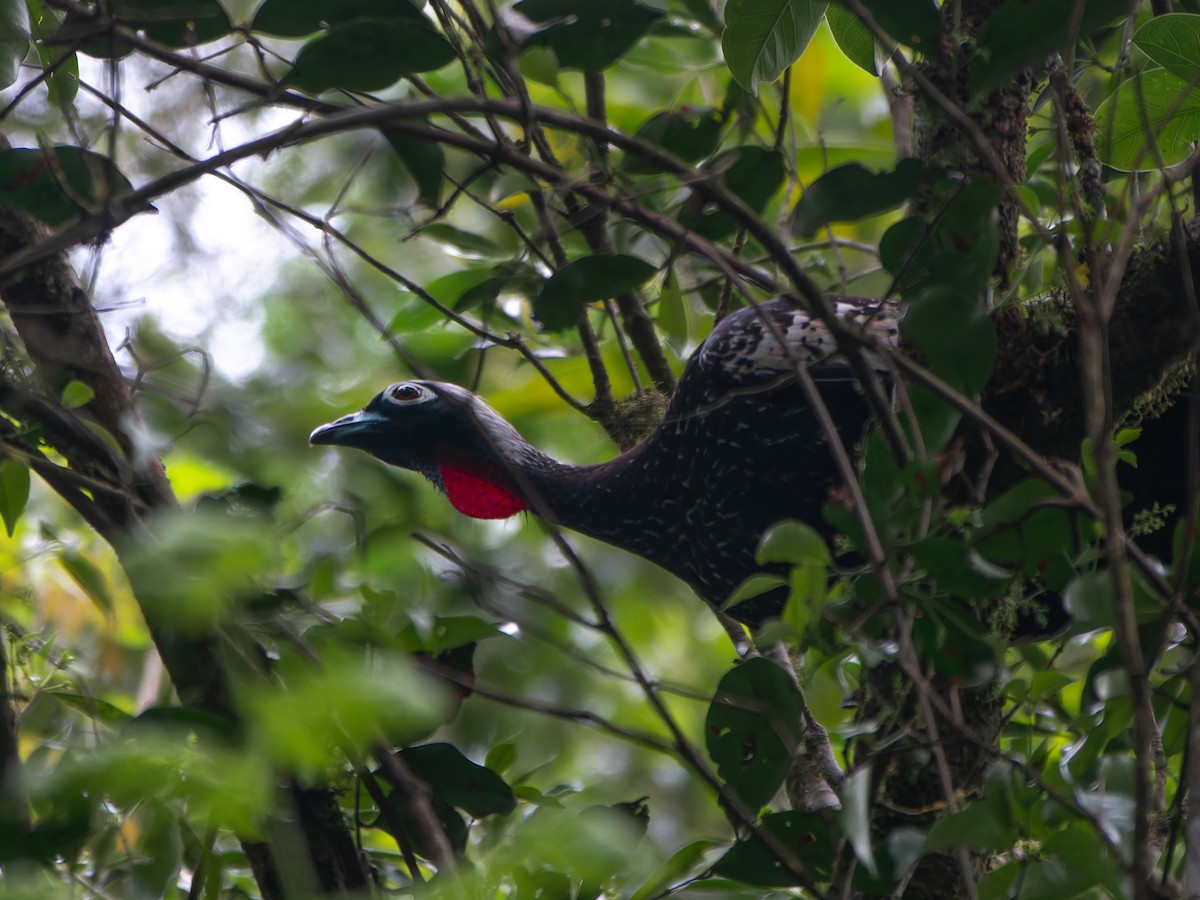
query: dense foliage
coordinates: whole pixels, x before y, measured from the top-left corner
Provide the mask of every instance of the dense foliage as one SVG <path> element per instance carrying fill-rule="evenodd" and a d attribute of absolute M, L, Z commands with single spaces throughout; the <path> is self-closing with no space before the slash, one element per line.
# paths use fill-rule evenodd
<path fill-rule="evenodd" d="M 1149 897 L 1200 891 L 1195 752 L 1198 412 L 1190 382 L 1197 339 L 1194 149 L 1200 108 L 1200 10 L 1192 0 L 691 0 L 522 0 L 510 6 L 443 0 L 0 0 L 0 129 L 0 296 L 5 306 L 0 392 L 0 498 L 4 692 L 0 692 L 0 891 L 23 896 L 305 896 L 322 893 L 541 898 L 702 896 Z M 759 558 L 792 566 L 785 613 L 750 639 L 649 563 L 526 517 L 495 524 L 466 520 L 420 479 L 359 454 L 307 448 L 306 434 L 408 374 L 476 388 L 539 448 L 579 463 L 605 460 L 647 432 L 688 355 L 728 310 L 784 294 L 824 318 L 836 293 L 903 300 L 903 350 L 883 353 L 891 377 L 867 387 L 879 420 L 858 446 L 830 445 L 856 475 L 825 509 L 843 536 L 831 547 L 802 523 L 782 523 L 764 539 Z M 764 576 L 732 601 L 778 586 Z"/>

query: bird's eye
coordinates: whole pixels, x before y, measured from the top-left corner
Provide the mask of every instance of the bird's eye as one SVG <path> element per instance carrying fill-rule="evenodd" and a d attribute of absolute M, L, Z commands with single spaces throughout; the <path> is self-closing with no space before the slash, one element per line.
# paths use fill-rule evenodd
<path fill-rule="evenodd" d="M 424 398 L 424 393 L 418 386 L 408 383 L 402 383 L 393 387 L 389 392 L 390 398 L 394 401 L 402 403 L 408 403 Z"/>

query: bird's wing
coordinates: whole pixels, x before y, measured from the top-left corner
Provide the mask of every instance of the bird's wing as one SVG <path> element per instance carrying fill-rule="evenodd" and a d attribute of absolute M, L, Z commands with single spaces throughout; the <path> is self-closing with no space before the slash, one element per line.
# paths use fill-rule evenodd
<path fill-rule="evenodd" d="M 836 340 L 824 322 L 787 300 L 775 300 L 737 311 L 721 321 L 687 365 L 668 411 L 668 417 L 692 415 L 714 399 L 743 387 L 752 392 L 778 381 L 787 381 L 799 364 L 805 366 L 818 384 L 836 384 L 855 380 L 845 359 L 839 355 Z M 839 317 L 855 324 L 880 343 L 894 346 L 898 338 L 899 310 L 895 304 L 862 298 L 838 298 L 836 307 Z"/>

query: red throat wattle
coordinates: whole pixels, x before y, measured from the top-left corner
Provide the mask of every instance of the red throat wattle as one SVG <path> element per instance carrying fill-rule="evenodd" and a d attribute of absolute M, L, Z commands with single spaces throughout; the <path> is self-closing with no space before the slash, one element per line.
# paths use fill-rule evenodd
<path fill-rule="evenodd" d="M 528 504 L 512 492 L 478 475 L 441 464 L 438 468 L 448 497 L 454 507 L 463 514 L 480 519 L 498 519 L 507 518 L 527 508 Z"/>

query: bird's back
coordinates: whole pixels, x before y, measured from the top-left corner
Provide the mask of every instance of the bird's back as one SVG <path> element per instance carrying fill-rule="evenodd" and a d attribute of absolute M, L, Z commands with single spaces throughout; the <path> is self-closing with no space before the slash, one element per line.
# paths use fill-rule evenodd
<path fill-rule="evenodd" d="M 829 358 L 835 348 L 825 327 L 785 301 L 774 301 L 735 313 L 719 324 L 685 369 L 662 424 L 642 444 L 612 462 L 589 470 L 589 487 L 574 515 L 562 517 L 563 522 L 650 559 L 688 582 L 709 603 L 719 607 L 745 578 L 757 570 L 753 555 L 763 531 L 781 519 L 800 519 L 828 536 L 820 508 L 842 481 L 813 409 L 795 378 L 796 365 L 804 365 L 813 379 L 844 444 L 851 449 L 861 438 L 871 411 L 846 362 Z M 733 615 L 753 625 L 778 612 L 784 599 L 778 591 L 738 606 Z M 864 306 L 883 338 L 895 338 L 895 312 Z M 570 521 L 574 518 L 601 526 L 591 528 Z"/>

